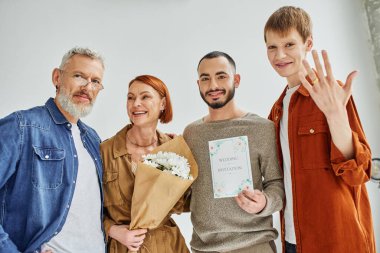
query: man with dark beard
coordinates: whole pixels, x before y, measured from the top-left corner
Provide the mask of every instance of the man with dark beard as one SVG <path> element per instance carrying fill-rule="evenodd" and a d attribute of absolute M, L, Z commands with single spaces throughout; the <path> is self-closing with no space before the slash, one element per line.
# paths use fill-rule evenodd
<path fill-rule="evenodd" d="M 0 208 L 0 252 L 14 253 L 12 252 L 86 252 L 105 253 L 104 237 L 102 229 L 102 196 L 101 192 L 102 166 L 99 151 L 100 138 L 94 130 L 79 119 L 89 114 L 99 92 L 103 87 L 102 82 L 104 69 L 103 58 L 88 48 L 74 48 L 64 55 L 60 67 L 53 70 L 52 81 L 56 88 L 56 97 L 48 99 L 45 105 L 15 112 L 0 120 L 0 195 L 2 204 Z"/>
<path fill-rule="evenodd" d="M 235 253 L 276 252 L 274 241 L 279 233 L 272 227 L 272 214 L 282 209 L 284 193 L 281 173 L 278 166 L 276 149 L 274 125 L 268 120 L 251 113 L 244 111 L 237 107 L 234 98 L 235 89 L 240 86 L 240 75 L 236 74 L 236 66 L 234 60 L 226 53 L 216 51 L 203 56 L 198 65 L 198 86 L 201 96 L 209 108 L 209 114 L 187 126 L 184 132 L 184 137 L 193 153 L 199 167 L 199 176 L 192 186 L 192 194 L 190 208 L 193 227 L 193 236 L 190 244 L 194 253 L 213 252 L 231 252 Z M 229 188 L 228 184 L 218 187 L 216 172 L 220 176 L 227 178 L 227 184 L 229 179 L 230 175 L 236 177 L 236 173 L 230 171 L 240 171 L 240 167 L 233 164 L 240 158 L 229 153 L 219 160 L 219 164 L 226 163 L 225 167 L 217 165 L 218 171 L 211 165 L 216 163 L 213 157 L 217 153 L 212 150 L 212 145 L 216 140 L 220 143 L 228 139 L 238 139 L 242 137 L 247 139 L 246 153 L 248 153 L 247 163 L 250 163 L 250 171 L 247 165 L 247 173 L 252 175 L 253 185 L 255 189 L 243 187 L 231 196 L 218 197 L 218 189 Z M 235 148 L 241 149 L 243 145 Z M 237 174 L 239 180 L 241 174 Z"/>

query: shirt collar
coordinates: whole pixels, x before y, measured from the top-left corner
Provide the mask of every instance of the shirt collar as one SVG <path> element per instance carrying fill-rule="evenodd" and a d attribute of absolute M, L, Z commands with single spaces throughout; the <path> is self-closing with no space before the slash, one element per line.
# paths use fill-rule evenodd
<path fill-rule="evenodd" d="M 306 88 L 301 84 L 299 88 L 297 89 L 297 93 L 298 92 L 302 95 L 308 97 L 310 96 L 310 94 Z"/>
<path fill-rule="evenodd" d="M 45 104 L 53 120 L 56 124 L 62 124 L 69 123 L 67 119 L 65 117 L 61 112 L 55 103 L 53 98 L 49 98 Z"/>
<path fill-rule="evenodd" d="M 128 152 L 126 146 L 126 136 L 127 132 L 131 129 L 133 125 L 129 124 L 126 126 L 118 132 L 115 136 L 113 144 L 113 154 L 114 158 L 116 158 L 128 154 Z M 169 136 L 157 130 L 158 140 L 158 145 L 160 145 L 166 142 L 171 139 Z"/>
<path fill-rule="evenodd" d="M 114 158 L 115 158 L 126 155 L 128 152 L 127 153 L 126 142 L 126 135 L 127 131 L 131 128 L 132 125 L 127 125 L 115 135 L 115 138 L 113 144 L 113 154 Z"/>
<path fill-rule="evenodd" d="M 53 98 L 49 98 L 45 104 L 45 105 L 47 108 L 50 115 L 55 123 L 55 124 L 60 125 L 66 124 L 67 129 L 71 129 L 72 125 L 65 117 L 59 109 L 56 104 Z M 77 123 L 78 126 L 81 131 L 85 132 L 88 130 L 87 129 L 84 123 L 79 119 Z"/>

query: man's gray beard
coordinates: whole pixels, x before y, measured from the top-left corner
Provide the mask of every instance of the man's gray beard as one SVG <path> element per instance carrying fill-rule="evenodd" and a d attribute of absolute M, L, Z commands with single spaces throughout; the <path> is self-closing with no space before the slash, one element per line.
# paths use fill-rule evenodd
<path fill-rule="evenodd" d="M 59 92 L 57 96 L 57 100 L 61 107 L 73 117 L 78 119 L 86 116 L 91 112 L 93 105 L 94 100 L 88 105 L 81 106 L 74 103 L 69 95 L 68 91 L 63 87 L 59 87 Z"/>

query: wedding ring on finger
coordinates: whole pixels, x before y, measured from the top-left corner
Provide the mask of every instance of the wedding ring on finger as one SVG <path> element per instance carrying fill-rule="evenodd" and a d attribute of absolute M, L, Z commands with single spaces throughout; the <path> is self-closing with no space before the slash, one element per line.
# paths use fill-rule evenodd
<path fill-rule="evenodd" d="M 316 76 L 316 78 L 312 80 L 312 84 L 314 85 L 318 83 L 319 81 L 319 80 Z"/>

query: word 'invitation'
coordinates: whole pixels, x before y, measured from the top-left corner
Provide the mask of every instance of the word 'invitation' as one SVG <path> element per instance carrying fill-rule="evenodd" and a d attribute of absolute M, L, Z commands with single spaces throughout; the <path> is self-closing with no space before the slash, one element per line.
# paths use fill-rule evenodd
<path fill-rule="evenodd" d="M 214 198 L 219 198 L 232 197 L 236 196 L 247 186 L 251 189 L 253 189 L 253 184 L 250 160 L 248 140 L 248 136 L 239 136 L 230 138 L 209 141 L 209 150 L 211 167 Z"/>

